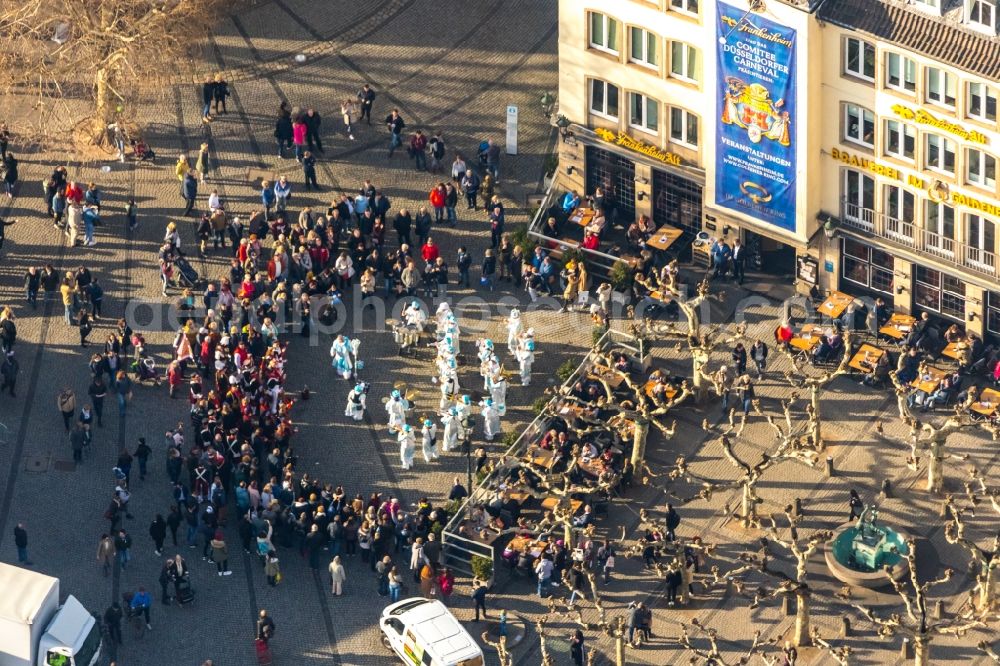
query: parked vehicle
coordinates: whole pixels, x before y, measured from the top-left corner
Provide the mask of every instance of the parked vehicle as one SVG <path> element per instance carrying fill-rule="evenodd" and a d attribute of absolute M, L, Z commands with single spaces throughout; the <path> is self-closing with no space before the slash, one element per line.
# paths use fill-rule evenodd
<path fill-rule="evenodd" d="M 390 605 L 384 609 L 380 621 L 380 627 L 383 633 L 383 644 L 407 664 L 425 666 L 483 666 L 484 660 L 482 649 L 442 602 L 425 598 L 410 598 Z"/>

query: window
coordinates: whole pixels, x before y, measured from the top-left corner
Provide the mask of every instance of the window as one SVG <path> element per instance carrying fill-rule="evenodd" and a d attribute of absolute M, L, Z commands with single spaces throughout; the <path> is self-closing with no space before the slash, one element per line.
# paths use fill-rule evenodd
<path fill-rule="evenodd" d="M 842 274 L 844 279 L 874 290 L 891 295 L 893 287 L 893 267 L 894 259 L 892 255 L 852 239 L 843 238 Z"/>
<path fill-rule="evenodd" d="M 914 156 L 916 131 L 912 126 L 900 121 L 892 120 L 886 120 L 885 145 L 885 154 L 901 159 L 913 160 Z"/>
<path fill-rule="evenodd" d="M 994 157 L 979 149 L 968 148 L 966 151 L 966 176 L 967 182 L 992 189 L 996 187 L 996 161 Z"/>
<path fill-rule="evenodd" d="M 888 87 L 910 92 L 914 92 L 916 88 L 916 66 L 914 61 L 906 57 L 899 54 L 891 52 L 887 54 L 886 65 L 886 84 Z"/>
<path fill-rule="evenodd" d="M 933 169 L 951 174 L 954 174 L 955 164 L 955 154 L 954 143 L 950 140 L 935 134 L 927 134 L 925 146 L 925 163 L 927 168 Z"/>
<path fill-rule="evenodd" d="M 639 93 L 629 92 L 630 125 L 635 128 L 652 133 L 658 133 L 658 117 L 659 101 Z"/>
<path fill-rule="evenodd" d="M 886 212 L 890 217 L 900 220 L 911 222 L 914 220 L 915 203 L 915 197 L 912 193 L 896 185 L 889 185 L 886 189 Z"/>
<path fill-rule="evenodd" d="M 996 237 L 995 232 L 996 226 L 994 222 L 975 214 L 967 214 L 966 262 L 977 268 L 992 272 L 995 268 Z"/>
<path fill-rule="evenodd" d="M 951 108 L 955 106 L 956 92 L 956 77 L 942 69 L 931 67 L 927 67 L 927 86 L 926 97 L 927 101 Z"/>
<path fill-rule="evenodd" d="M 986 322 L 987 329 L 996 334 L 1000 334 L 1000 294 L 993 292 L 988 292 L 988 298 Z"/>
<path fill-rule="evenodd" d="M 917 307 L 965 321 L 965 287 L 962 281 L 932 269 L 917 265 L 914 272 L 915 282 L 914 296 Z"/>
<path fill-rule="evenodd" d="M 869 147 L 874 147 L 874 132 L 875 124 L 873 112 L 853 104 L 845 104 L 845 117 L 844 132 L 846 140 Z"/>
<path fill-rule="evenodd" d="M 997 116 L 997 97 L 995 91 L 985 84 L 981 83 L 971 82 L 968 84 L 967 105 L 967 115 L 972 118 L 992 123 L 996 122 Z"/>
<path fill-rule="evenodd" d="M 848 222 L 855 226 L 866 228 L 871 228 L 874 223 L 875 180 L 861 172 L 846 168 L 844 172 L 843 196 L 844 202 L 844 216 Z"/>
<path fill-rule="evenodd" d="M 988 28 L 990 31 L 994 30 L 995 14 L 996 13 L 995 0 L 970 0 L 969 7 L 968 22 L 975 26 Z"/>
<path fill-rule="evenodd" d="M 874 82 L 875 75 L 875 47 L 871 44 L 855 38 L 847 38 L 845 45 L 845 72 Z"/>
<path fill-rule="evenodd" d="M 594 113 L 612 119 L 617 120 L 619 115 L 619 90 L 617 86 L 597 79 L 591 79 L 591 86 L 590 110 Z"/>
<path fill-rule="evenodd" d="M 670 140 L 693 147 L 698 146 L 698 117 L 695 115 L 679 107 L 670 107 Z"/>
<path fill-rule="evenodd" d="M 915 5 L 919 7 L 931 10 L 938 12 L 940 11 L 940 0 L 912 0 Z"/>
<path fill-rule="evenodd" d="M 682 42 L 673 41 L 671 44 L 671 76 L 691 81 L 697 81 L 697 50 L 693 47 Z"/>
<path fill-rule="evenodd" d="M 693 14 L 698 14 L 699 8 L 699 0 L 671 0 L 670 5 L 672 9 Z"/>
<path fill-rule="evenodd" d="M 654 68 L 658 67 L 659 63 L 658 52 L 658 37 L 653 33 L 638 27 L 630 27 L 630 62 L 633 62 Z"/>
<path fill-rule="evenodd" d="M 927 200 L 925 204 L 924 249 L 932 253 L 949 257 L 954 255 L 954 238 L 955 232 L 954 217 L 954 208 L 944 203 Z"/>
<path fill-rule="evenodd" d="M 618 21 L 603 14 L 594 12 L 590 14 L 590 46 L 596 49 L 606 51 L 617 55 L 619 52 L 619 25 Z"/>

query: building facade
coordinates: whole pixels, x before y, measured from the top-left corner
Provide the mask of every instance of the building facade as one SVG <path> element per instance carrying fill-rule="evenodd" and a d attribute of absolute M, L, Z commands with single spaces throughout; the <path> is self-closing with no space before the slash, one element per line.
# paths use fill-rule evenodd
<path fill-rule="evenodd" d="M 997 281 L 997 227 L 1000 222 L 996 169 L 1000 153 L 997 111 L 1000 74 L 1000 45 L 996 38 L 996 0 L 914 0 L 908 4 L 886 0 L 844 0 L 822 4 L 816 15 L 823 25 L 824 54 L 820 74 L 823 81 L 824 131 L 821 153 L 822 208 L 840 220 L 836 236 L 826 242 L 822 255 L 826 288 L 886 298 L 900 311 L 926 312 L 991 338 L 1000 337 L 1000 286 Z"/>
<path fill-rule="evenodd" d="M 797 252 L 804 252 L 818 225 L 819 196 L 799 174 L 819 168 L 820 127 L 806 122 L 819 89 L 806 64 L 819 56 L 818 29 L 808 2 L 769 0 L 762 12 L 753 12 L 744 0 L 725 3 L 710 0 L 560 0 L 560 114 L 572 122 L 573 140 L 560 143 L 560 186 L 590 193 L 598 186 L 611 191 L 621 216 L 650 215 L 658 225 L 667 224 L 683 229 L 690 239 L 703 230 L 709 237 L 743 238 L 759 264 L 792 273 Z"/>

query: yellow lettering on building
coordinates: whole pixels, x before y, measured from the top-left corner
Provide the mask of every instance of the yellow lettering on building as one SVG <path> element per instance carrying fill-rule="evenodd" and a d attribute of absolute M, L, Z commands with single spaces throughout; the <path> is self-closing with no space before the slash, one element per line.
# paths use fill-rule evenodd
<path fill-rule="evenodd" d="M 895 104 L 890 108 L 897 116 L 906 120 L 912 120 L 919 124 L 928 125 L 957 136 L 970 142 L 985 145 L 990 141 L 985 135 L 975 130 L 968 129 L 959 124 L 936 116 L 922 109 L 915 110 L 900 104 Z"/>
<path fill-rule="evenodd" d="M 952 192 L 951 198 L 951 202 L 956 205 L 961 205 L 980 212 L 989 216 L 1000 217 L 1000 206 L 990 203 L 956 192 Z"/>
<path fill-rule="evenodd" d="M 889 165 L 879 163 L 865 157 L 854 155 L 846 151 L 836 148 L 832 148 L 830 153 L 832 158 L 850 166 L 867 170 L 879 175 L 896 180 L 902 180 L 899 170 Z"/>
<path fill-rule="evenodd" d="M 608 130 L 601 128 L 595 129 L 595 134 L 606 142 L 612 143 L 629 149 L 647 156 L 658 161 L 675 166 L 681 166 L 682 162 L 680 156 L 676 154 L 664 151 L 652 145 L 638 140 L 621 131 L 616 134 Z"/>
<path fill-rule="evenodd" d="M 911 174 L 907 176 L 907 184 L 918 188 L 923 189 L 925 185 L 923 179 L 917 176 Z"/>

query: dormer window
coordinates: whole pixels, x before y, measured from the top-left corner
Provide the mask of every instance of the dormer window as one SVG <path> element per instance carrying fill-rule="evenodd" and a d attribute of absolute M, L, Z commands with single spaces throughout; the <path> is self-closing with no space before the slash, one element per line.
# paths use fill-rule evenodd
<path fill-rule="evenodd" d="M 966 0 L 968 9 L 967 14 L 967 21 L 973 27 L 985 29 L 991 32 L 995 32 L 996 10 L 996 0 Z"/>
<path fill-rule="evenodd" d="M 912 4 L 918 8 L 920 8 L 936 14 L 940 14 L 941 6 L 941 0 L 911 0 Z"/>

